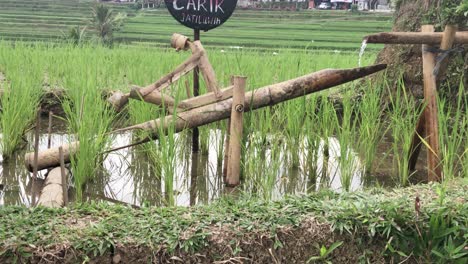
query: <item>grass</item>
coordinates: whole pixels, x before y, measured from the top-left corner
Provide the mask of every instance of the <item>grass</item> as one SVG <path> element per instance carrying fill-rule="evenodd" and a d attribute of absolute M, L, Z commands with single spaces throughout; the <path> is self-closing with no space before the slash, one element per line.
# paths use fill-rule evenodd
<path fill-rule="evenodd" d="M 419 262 L 446 263 L 450 261 L 461 263 L 466 260 L 466 253 L 455 250 L 466 245 L 466 237 L 468 208 L 464 196 L 467 190 L 466 178 L 439 184 L 422 185 L 386 191 L 377 189 L 352 193 L 337 194 L 326 190 L 306 196 L 292 196 L 272 203 L 254 199 L 235 201 L 223 199 L 207 206 L 159 208 L 155 207 L 146 207 L 138 210 L 127 207 L 102 203 L 93 203 L 58 209 L 14 207 L 0 207 L 0 246 L 0 261 L 5 262 L 30 260 L 34 257 L 45 257 L 50 260 L 61 255 L 74 256 L 72 261 L 108 255 L 115 250 L 124 257 L 129 255 L 150 260 L 154 257 L 177 257 L 187 261 L 194 255 L 203 252 L 210 262 L 237 257 L 248 257 L 249 248 L 255 248 L 254 257 L 268 248 L 274 252 L 292 253 L 292 247 L 300 250 L 304 261 L 320 254 L 314 248 L 310 239 L 298 240 L 312 230 L 322 233 L 314 241 L 329 248 L 333 242 L 344 241 L 343 245 L 327 256 L 334 262 L 341 257 L 372 261 L 373 257 L 383 256 L 386 262 L 399 262 L 406 259 Z M 257 237 L 269 242 L 267 248 L 248 242 Z M 417 195 L 423 204 L 418 214 L 414 208 L 414 200 Z M 218 246 L 225 248 L 227 243 L 232 247 L 232 251 L 218 251 Z M 357 252 L 348 253 L 339 249 L 349 250 L 354 247 L 359 244 Z M 52 254 L 40 255 L 44 251 Z M 291 231 L 299 236 L 291 236 Z"/>

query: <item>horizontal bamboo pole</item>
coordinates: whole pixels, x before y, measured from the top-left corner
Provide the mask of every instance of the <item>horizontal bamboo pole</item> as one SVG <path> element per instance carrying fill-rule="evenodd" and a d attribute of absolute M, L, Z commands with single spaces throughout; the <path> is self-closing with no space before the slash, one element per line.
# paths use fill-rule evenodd
<path fill-rule="evenodd" d="M 364 39 L 367 40 L 367 43 L 393 44 L 415 44 L 440 45 L 443 38 L 443 32 L 424 33 L 420 32 L 383 32 L 366 36 Z M 456 32 L 453 44 L 468 44 L 468 32 Z"/>
<path fill-rule="evenodd" d="M 61 168 L 57 167 L 50 171 L 46 179 L 45 178 L 44 186 L 39 197 L 37 204 L 39 206 L 49 207 L 54 208 L 61 207 L 65 205 L 64 196 L 64 189 L 66 190 L 67 186 L 65 186 L 65 182 L 63 181 Z M 67 178 L 70 172 L 68 170 L 64 170 L 65 176 Z"/>
<path fill-rule="evenodd" d="M 274 105 L 292 99 L 323 90 L 355 80 L 377 72 L 386 68 L 385 63 L 371 66 L 351 69 L 326 69 L 294 79 L 260 88 L 245 94 L 245 111 L 249 111 L 264 107 Z M 179 113 L 175 116 L 171 115 L 158 119 L 114 131 L 117 132 L 135 130 L 158 131 L 161 124 L 163 130 L 171 126 L 174 126 L 176 132 L 207 124 L 229 118 L 232 105 L 232 98 L 228 99 Z M 53 148 L 39 153 L 39 157 L 37 166 L 40 170 L 59 165 L 59 153 L 58 148 Z M 65 161 L 69 161 L 69 156 L 75 152 L 79 143 L 75 141 L 71 148 L 67 145 L 63 146 Z M 32 169 L 33 157 L 34 153 L 27 153 L 25 157 L 25 161 L 27 169 Z M 152 138 L 157 138 L 154 134 Z"/>

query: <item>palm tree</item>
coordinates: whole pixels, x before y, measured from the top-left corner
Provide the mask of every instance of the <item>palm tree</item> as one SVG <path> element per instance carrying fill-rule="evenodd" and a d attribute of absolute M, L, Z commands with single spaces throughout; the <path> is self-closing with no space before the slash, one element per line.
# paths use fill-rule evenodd
<path fill-rule="evenodd" d="M 92 14 L 91 25 L 97 32 L 98 36 L 102 43 L 107 45 L 111 45 L 113 40 L 113 32 L 121 26 L 126 16 L 123 14 L 119 13 L 116 15 L 114 15 L 112 10 L 103 4 L 98 4 L 100 5 L 95 5 L 92 9 Z"/>

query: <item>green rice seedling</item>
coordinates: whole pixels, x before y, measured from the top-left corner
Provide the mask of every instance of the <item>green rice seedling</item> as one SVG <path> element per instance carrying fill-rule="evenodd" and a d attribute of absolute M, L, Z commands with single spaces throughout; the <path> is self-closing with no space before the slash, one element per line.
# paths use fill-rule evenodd
<path fill-rule="evenodd" d="M 175 204 L 174 181 L 175 175 L 176 148 L 176 141 L 175 130 L 174 125 L 168 125 L 167 129 L 163 129 L 163 126 L 168 122 L 175 121 L 177 115 L 173 115 L 171 119 L 165 118 L 161 118 L 161 124 L 159 127 L 157 132 L 159 136 L 158 137 L 159 155 L 158 157 L 161 163 L 161 175 L 163 176 L 165 199 L 165 204 L 168 206 L 174 206 Z"/>
<path fill-rule="evenodd" d="M 272 199 L 278 175 L 279 169 L 282 163 L 280 157 L 281 157 L 281 153 L 284 149 L 281 144 L 278 144 L 282 137 L 270 135 L 268 138 L 271 144 L 265 146 L 261 137 L 257 137 L 257 133 L 253 134 L 245 151 L 245 155 L 244 172 L 246 177 L 243 183 L 243 190 L 248 193 L 266 200 Z"/>
<path fill-rule="evenodd" d="M 422 111 L 417 111 L 418 108 L 414 99 L 406 93 L 403 82 L 400 82 L 394 95 L 390 97 L 392 109 L 390 116 L 390 121 L 391 131 L 393 139 L 392 146 L 393 161 L 394 173 L 398 176 L 400 185 L 404 186 L 408 185 L 410 176 L 409 167 L 409 160 L 411 148 L 411 144 L 417 121 Z"/>
<path fill-rule="evenodd" d="M 359 168 L 357 168 L 358 164 L 357 159 L 355 155 L 352 150 L 352 146 L 357 136 L 355 135 L 356 127 L 356 120 L 353 115 L 354 109 L 352 95 L 351 91 L 343 91 L 343 113 L 341 123 L 341 125 L 337 131 L 337 136 L 339 141 L 340 155 L 339 160 L 340 176 L 340 180 L 342 189 L 346 191 L 350 191 L 353 178 Z"/>
<path fill-rule="evenodd" d="M 81 57 L 73 57 L 73 60 L 64 65 L 66 73 L 66 78 L 63 78 L 63 85 L 66 89 L 68 95 L 62 103 L 68 123 L 72 141 L 78 139 L 80 142 L 77 153 L 71 156 L 71 164 L 74 177 L 76 191 L 77 201 L 82 201 L 83 192 L 83 188 L 88 181 L 93 179 L 97 172 L 101 168 L 100 164 L 103 159 L 102 152 L 110 146 L 111 138 L 108 133 L 111 129 L 112 123 L 115 119 L 115 114 L 102 98 L 102 91 L 99 87 L 99 64 L 97 61 L 99 58 L 91 47 L 82 50 Z"/>
<path fill-rule="evenodd" d="M 10 47 L 5 43 L 1 41 L 0 46 L 0 70 L 5 76 L 6 80 L 0 83 L 0 89 L 3 89 L 3 94 L 0 98 L 0 132 L 3 136 L 0 140 L 0 153 L 6 158 L 10 157 L 22 142 L 22 138 L 27 129 L 31 127 L 35 119 L 42 93 L 42 83 L 44 76 L 44 72 L 43 67 L 40 62 L 40 51 L 33 47 L 29 47 L 21 43 L 17 43 L 14 48 Z"/>
<path fill-rule="evenodd" d="M 357 114 L 359 117 L 359 123 L 357 143 L 361 158 L 363 159 L 364 169 L 364 174 L 368 174 L 371 173 L 377 150 L 377 146 L 383 135 L 383 123 L 382 121 L 383 111 L 381 107 L 381 95 L 382 89 L 380 85 L 374 86 L 368 82 L 361 100 L 357 109 Z"/>
<path fill-rule="evenodd" d="M 304 166 L 306 169 L 310 184 L 309 185 L 309 190 L 313 184 L 314 189 L 315 191 L 315 185 L 318 174 L 318 165 L 319 151 L 320 143 L 322 139 L 320 134 L 316 131 L 316 127 L 318 123 L 319 117 L 318 108 L 319 106 L 318 101 L 319 97 L 313 95 L 308 98 L 305 106 L 306 116 L 304 123 L 304 134 L 305 140 L 304 147 L 304 151 L 303 151 L 306 155 L 305 161 L 306 163 Z"/>
<path fill-rule="evenodd" d="M 338 121 L 335 109 L 332 103 L 328 99 L 326 95 L 322 95 L 320 102 L 320 112 L 318 122 L 316 126 L 319 134 L 323 140 L 323 145 L 321 149 L 323 150 L 322 156 L 323 158 L 323 162 L 320 174 L 321 183 L 327 182 L 328 176 L 328 166 L 330 154 L 329 153 L 330 149 L 330 144 L 329 140 L 336 132 L 338 128 Z"/>
<path fill-rule="evenodd" d="M 440 145 L 441 163 L 443 176 L 443 180 L 449 180 L 456 176 L 459 170 L 463 165 L 458 163 L 463 160 L 460 158 L 463 152 L 463 144 L 466 134 L 466 129 L 463 118 L 463 96 L 464 88 L 462 82 L 459 87 L 459 95 L 457 100 L 457 104 L 453 106 L 447 103 L 446 99 L 438 97 L 439 137 Z"/>
<path fill-rule="evenodd" d="M 303 126 L 303 122 L 305 114 L 305 107 L 306 97 L 288 102 L 283 103 L 284 108 L 283 112 L 285 112 L 285 127 L 288 150 L 289 154 L 291 157 L 291 166 L 295 168 L 299 167 L 299 150 L 301 142 L 301 137 Z"/>

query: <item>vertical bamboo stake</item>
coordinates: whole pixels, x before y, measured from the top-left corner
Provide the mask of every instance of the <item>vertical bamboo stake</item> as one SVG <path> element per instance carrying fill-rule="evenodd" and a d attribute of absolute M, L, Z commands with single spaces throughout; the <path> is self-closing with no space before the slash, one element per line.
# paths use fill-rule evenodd
<path fill-rule="evenodd" d="M 445 51 L 451 49 L 453 45 L 455 40 L 455 36 L 458 29 L 458 25 L 446 25 L 445 30 L 444 30 L 442 39 L 440 49 Z M 446 72 L 448 61 L 448 57 L 446 57 L 443 61 L 439 62 L 440 64 L 438 75 L 435 77 L 440 78 L 446 73 Z"/>
<path fill-rule="evenodd" d="M 40 118 L 40 112 L 38 112 L 36 119 L 35 135 L 34 142 L 34 157 L 33 166 L 32 185 L 31 204 L 33 207 L 36 203 L 36 185 L 38 170 L 38 165 L 39 145 L 39 138 Z"/>
<path fill-rule="evenodd" d="M 33 175 L 33 179 L 36 180 L 37 178 L 38 168 L 37 163 L 38 165 L 39 142 L 39 138 L 40 120 L 40 114 L 39 112 L 36 118 L 35 139 L 34 137 L 34 160 Z"/>
<path fill-rule="evenodd" d="M 50 149 L 51 145 L 51 140 L 52 124 L 52 120 L 53 112 L 51 111 L 49 111 L 48 128 L 48 137 L 47 148 Z"/>
<path fill-rule="evenodd" d="M 65 164 L 64 160 L 63 149 L 61 145 L 59 148 L 60 165 L 62 181 L 62 185 L 63 201 L 63 206 L 67 206 L 68 202 L 68 186 L 67 175 L 65 169 Z"/>
<path fill-rule="evenodd" d="M 222 171 L 223 175 L 224 182 L 226 182 L 228 169 L 229 159 L 229 148 L 231 131 L 230 128 L 231 124 L 231 120 L 229 117 L 226 121 L 226 133 L 224 145 L 224 156 L 223 173 Z M 234 76 L 231 76 L 230 79 L 230 85 L 234 85 Z"/>
<path fill-rule="evenodd" d="M 415 169 L 418 157 L 422 146 L 421 142 L 421 138 L 424 138 L 426 134 L 425 127 L 426 122 L 425 118 L 425 112 L 424 110 L 418 121 L 415 134 L 413 136 L 411 147 L 409 162 L 409 170 L 412 171 Z M 450 49 L 453 45 L 455 38 L 456 33 L 458 29 L 456 25 L 447 25 L 443 34 L 440 49 L 442 50 L 446 50 Z M 440 62 L 439 72 L 437 77 L 439 78 L 445 75 L 446 70 L 447 66 L 447 59 Z"/>
<path fill-rule="evenodd" d="M 193 75 L 193 96 L 195 97 L 199 96 L 199 68 L 198 66 L 194 68 Z M 198 127 L 196 127 L 192 129 L 192 152 L 196 153 L 197 152 L 199 151 L 199 132 Z M 198 29 L 194 29 L 194 41 L 200 40 L 200 30 Z"/>
<path fill-rule="evenodd" d="M 437 90 L 436 77 L 433 72 L 435 65 L 435 55 L 431 52 L 426 50 L 431 46 L 424 44 L 422 46 L 423 72 L 424 86 L 424 95 L 426 106 L 424 114 L 425 114 L 425 120 L 426 138 L 428 145 L 427 157 L 428 181 L 440 181 L 441 179 L 440 156 L 439 147 L 438 122 L 436 97 L 437 95 Z M 434 32 L 434 27 L 431 25 L 422 25 L 422 32 Z"/>
<path fill-rule="evenodd" d="M 228 163 L 228 167 L 226 183 L 227 186 L 235 186 L 239 185 L 240 181 L 240 169 L 241 147 L 243 127 L 243 117 L 245 98 L 245 93 L 246 77 L 234 76 L 234 84 L 233 99 L 231 111 L 231 115 L 230 130 L 231 132 L 229 142 L 230 140 Z"/>

